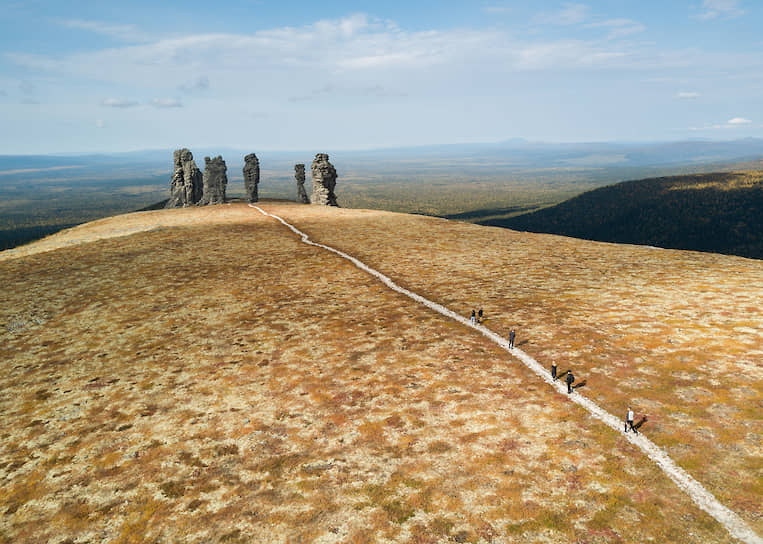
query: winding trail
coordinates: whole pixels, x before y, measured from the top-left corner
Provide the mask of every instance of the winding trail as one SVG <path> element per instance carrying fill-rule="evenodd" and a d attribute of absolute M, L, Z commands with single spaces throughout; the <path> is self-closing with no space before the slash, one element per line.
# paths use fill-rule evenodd
<path fill-rule="evenodd" d="M 748 544 L 763 544 L 763 540 L 735 513 L 722 504 L 696 480 L 678 465 L 660 448 L 643 435 L 623 434 L 624 438 L 639 448 L 662 469 L 667 476 L 694 501 L 697 506 L 709 514 L 724 526 L 732 536 Z M 470 320 L 435 302 L 429 300 L 396 284 L 388 277 L 353 257 L 332 247 L 311 241 L 307 235 L 280 217 L 269 213 L 250 203 L 249 207 L 256 209 L 264 215 L 278 220 L 300 237 L 302 242 L 334 253 L 351 262 L 357 267 L 377 278 L 391 289 L 408 297 L 439 313 L 479 332 L 518 359 L 551 387 L 566 395 L 566 385 L 560 381 L 554 382 L 549 373 L 541 364 L 518 348 L 510 348 L 507 339 L 478 324 L 471 324 Z M 567 396 L 605 424 L 619 433 L 623 427 L 623 421 L 605 410 L 591 400 L 576 392 Z"/>

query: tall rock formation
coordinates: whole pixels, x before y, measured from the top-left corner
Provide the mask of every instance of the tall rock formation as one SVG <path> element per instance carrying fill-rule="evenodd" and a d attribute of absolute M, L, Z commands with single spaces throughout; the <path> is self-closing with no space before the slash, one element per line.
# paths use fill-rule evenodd
<path fill-rule="evenodd" d="M 244 157 L 245 164 L 243 168 L 243 175 L 246 193 L 250 203 L 258 202 L 258 185 L 260 178 L 260 172 L 259 161 L 255 153 L 251 153 Z"/>
<path fill-rule="evenodd" d="M 171 181 L 171 193 L 170 198 L 166 205 L 166 208 L 171 208 L 192 206 L 199 202 L 202 196 L 203 190 L 203 179 L 202 174 L 194 162 L 192 153 L 188 148 L 176 149 L 173 154 L 174 164 L 174 169 Z"/>
<path fill-rule="evenodd" d="M 295 175 L 297 186 L 298 198 L 298 202 L 308 204 L 311 202 L 306 192 L 304 185 L 306 177 L 305 172 L 305 164 L 299 163 L 301 164 L 295 164 L 294 168 L 295 170 Z"/>
<path fill-rule="evenodd" d="M 328 159 L 328 154 L 318 153 L 311 165 L 313 188 L 311 199 L 311 203 L 318 205 L 338 206 L 334 192 L 337 175 L 336 169 L 331 164 Z"/>
<path fill-rule="evenodd" d="M 205 157 L 205 170 L 203 176 L 203 193 L 198 205 L 222 204 L 226 202 L 227 170 L 227 166 L 221 155 L 214 158 Z"/>

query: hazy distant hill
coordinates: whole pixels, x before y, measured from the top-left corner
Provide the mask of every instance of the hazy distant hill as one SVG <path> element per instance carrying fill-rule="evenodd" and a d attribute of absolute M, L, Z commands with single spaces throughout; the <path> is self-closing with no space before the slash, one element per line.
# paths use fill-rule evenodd
<path fill-rule="evenodd" d="M 510 218 L 485 220 L 478 223 L 527 231 L 559 234 L 579 238 L 611 242 L 650 245 L 669 248 L 705 251 L 763 259 L 763 171 L 752 171 L 678 176 L 630 181 L 592 190 L 552 207 L 531 213 Z"/>

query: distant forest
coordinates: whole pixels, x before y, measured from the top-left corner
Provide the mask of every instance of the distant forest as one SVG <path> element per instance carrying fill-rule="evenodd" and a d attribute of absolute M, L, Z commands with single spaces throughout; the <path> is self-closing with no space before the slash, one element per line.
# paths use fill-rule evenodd
<path fill-rule="evenodd" d="M 763 171 L 749 171 L 675 176 L 624 182 L 588 191 L 557 205 L 527 214 L 507 218 L 478 220 L 479 224 L 505 227 L 522 231 L 558 234 L 578 238 L 609 242 L 648 245 L 669 248 L 728 254 L 763 260 Z"/>

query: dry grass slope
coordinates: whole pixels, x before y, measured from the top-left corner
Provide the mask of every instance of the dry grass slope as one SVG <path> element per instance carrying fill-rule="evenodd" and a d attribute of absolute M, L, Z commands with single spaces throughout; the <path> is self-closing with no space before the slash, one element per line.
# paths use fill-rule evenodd
<path fill-rule="evenodd" d="M 392 292 L 335 255 L 303 245 L 285 227 L 249 208 L 237 206 L 151 212 L 109 219 L 25 248 L 25 255 L 1 260 L 0 275 L 7 295 L 0 305 L 0 408 L 3 414 L 0 448 L 0 542 L 651 542 L 732 542 L 725 530 L 700 510 L 636 449 L 547 387 L 484 338 Z M 483 304 L 490 328 L 502 333 L 518 326 L 520 347 L 538 359 L 573 368 L 589 383 L 583 392 L 616 414 L 629 402 L 650 416 L 645 431 L 724 502 L 762 533 L 760 436 L 763 269 L 758 261 L 591 243 L 388 213 L 267 203 L 262 207 L 289 220 L 318 240 L 353 254 L 412 290 L 457 310 Z"/>

